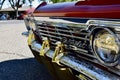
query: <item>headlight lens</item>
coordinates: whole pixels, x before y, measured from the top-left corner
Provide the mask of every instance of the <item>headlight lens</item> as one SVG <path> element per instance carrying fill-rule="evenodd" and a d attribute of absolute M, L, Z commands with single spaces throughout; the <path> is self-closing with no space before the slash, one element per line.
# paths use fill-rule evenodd
<path fill-rule="evenodd" d="M 105 30 L 102 30 L 98 32 L 95 36 L 93 43 L 93 48 L 96 55 L 101 62 L 105 64 L 114 63 L 118 60 L 119 56 L 119 47 L 118 42 L 115 37 L 114 35 L 109 32 Z"/>

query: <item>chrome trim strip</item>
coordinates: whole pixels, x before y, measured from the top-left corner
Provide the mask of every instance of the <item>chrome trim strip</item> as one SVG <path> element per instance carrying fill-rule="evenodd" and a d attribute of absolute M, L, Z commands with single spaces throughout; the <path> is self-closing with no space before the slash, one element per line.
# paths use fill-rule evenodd
<path fill-rule="evenodd" d="M 82 23 L 76 22 L 65 20 L 66 19 L 74 19 L 72 20 L 77 19 L 83 19 L 83 20 L 88 18 L 74 18 L 73 16 L 72 18 L 64 17 L 52 17 L 54 18 L 46 17 L 35 17 L 35 21 L 36 20 L 39 22 L 37 23 L 45 22 L 49 23 L 50 21 L 50 23 L 55 25 L 55 24 L 59 23 L 57 24 L 63 24 L 69 26 L 77 27 L 84 26 L 84 29 L 87 29 L 89 24 L 90 26 L 92 24 L 93 25 L 97 24 L 95 25 L 103 26 L 104 25 L 112 27 L 115 26 L 120 26 L 120 20 L 118 19 L 108 19 L 102 18 L 104 19 L 100 18 L 102 19 L 98 18 L 100 19 L 94 18 L 89 18 L 88 19 L 86 23 Z"/>

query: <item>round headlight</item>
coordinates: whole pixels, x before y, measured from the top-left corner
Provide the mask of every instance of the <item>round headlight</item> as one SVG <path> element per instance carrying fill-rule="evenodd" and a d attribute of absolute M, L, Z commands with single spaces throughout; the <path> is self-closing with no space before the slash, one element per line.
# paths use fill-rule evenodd
<path fill-rule="evenodd" d="M 97 33 L 94 38 L 93 42 L 93 46 L 94 52 L 99 60 L 101 62 L 106 65 L 107 65 L 111 66 L 116 65 L 112 63 L 117 63 L 119 56 L 119 50 L 120 52 L 119 47 L 119 42 L 117 38 L 113 35 L 114 34 L 106 30 L 102 30 L 98 32 Z"/>

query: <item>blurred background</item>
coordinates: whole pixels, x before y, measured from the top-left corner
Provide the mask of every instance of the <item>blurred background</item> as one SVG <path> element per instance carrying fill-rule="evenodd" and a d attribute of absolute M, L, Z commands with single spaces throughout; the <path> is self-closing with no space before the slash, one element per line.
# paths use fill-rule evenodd
<path fill-rule="evenodd" d="M 23 20 L 24 19 L 24 15 L 28 13 L 29 11 L 33 11 L 35 8 L 36 7 L 41 3 L 44 2 L 48 2 L 46 3 L 51 4 L 61 2 L 66 2 L 77 1 L 79 0 L 0 0 L 0 20 L 14 20 L 12 19 Z"/>

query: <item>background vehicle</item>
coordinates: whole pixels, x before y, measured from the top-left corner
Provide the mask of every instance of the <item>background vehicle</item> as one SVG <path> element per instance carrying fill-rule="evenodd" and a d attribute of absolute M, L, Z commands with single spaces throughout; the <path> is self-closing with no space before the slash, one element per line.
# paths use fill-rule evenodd
<path fill-rule="evenodd" d="M 38 60 L 40 62 L 44 64 L 45 64 L 49 71 L 49 72 L 53 74 L 56 80 L 73 80 L 77 79 L 86 80 L 119 80 L 120 78 L 120 36 L 120 5 L 120 1 L 118 0 L 87 0 L 85 1 L 74 2 L 70 2 L 51 4 L 46 4 L 45 2 L 41 4 L 35 9 L 34 14 L 33 12 L 34 17 L 30 16 L 30 22 L 29 24 L 31 28 L 29 35 L 28 42 L 28 44 L 33 52 L 33 53 Z"/>
<path fill-rule="evenodd" d="M 6 14 L 0 13 L 0 20 L 7 20 Z"/>

